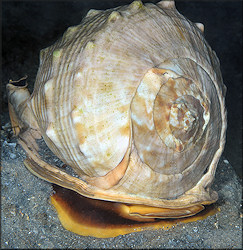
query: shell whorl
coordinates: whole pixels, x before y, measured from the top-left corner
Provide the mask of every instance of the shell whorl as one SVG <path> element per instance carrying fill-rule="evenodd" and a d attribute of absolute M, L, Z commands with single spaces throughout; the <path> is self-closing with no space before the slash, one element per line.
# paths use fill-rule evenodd
<path fill-rule="evenodd" d="M 141 82 L 133 99 L 131 109 L 131 114 L 133 125 L 134 142 L 138 154 L 142 161 L 154 171 L 158 176 L 175 176 L 163 182 L 170 186 L 170 190 L 165 192 L 167 196 L 170 191 L 172 196 L 180 190 L 192 188 L 200 179 L 203 173 L 210 164 L 219 146 L 222 119 L 216 115 L 215 110 L 220 110 L 220 105 L 219 100 L 213 98 L 217 97 L 217 92 L 212 81 L 206 72 L 194 62 L 189 59 L 174 59 L 148 71 Z M 186 72 L 187 65 L 194 69 L 194 74 L 197 69 L 199 77 L 196 78 Z M 216 121 L 217 126 L 213 125 Z M 181 66 L 180 70 L 177 69 Z"/>

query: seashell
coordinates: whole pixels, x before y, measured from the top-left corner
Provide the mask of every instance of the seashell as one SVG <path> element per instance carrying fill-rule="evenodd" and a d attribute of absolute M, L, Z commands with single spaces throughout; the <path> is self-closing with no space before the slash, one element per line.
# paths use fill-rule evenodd
<path fill-rule="evenodd" d="M 147 3 L 143 5 L 141 1 L 134 1 L 129 5 L 103 11 L 91 10 L 79 25 L 69 28 L 56 43 L 40 52 L 40 62 L 33 93 L 29 94 L 27 86 L 17 87 L 14 81 L 7 85 L 9 100 L 9 108 L 12 125 L 20 143 L 27 152 L 26 167 L 37 176 L 51 182 L 75 191 L 84 196 L 96 199 L 119 202 L 134 205 L 133 213 L 126 212 L 125 216 L 133 219 L 142 218 L 172 218 L 190 216 L 202 210 L 204 205 L 211 204 L 217 200 L 217 193 L 210 188 L 218 162 L 224 148 L 226 128 L 226 111 L 224 101 L 226 86 L 223 84 L 218 57 L 205 40 L 203 33 L 204 29 L 203 24 L 191 22 L 178 12 L 173 1 L 162 1 L 156 4 Z M 53 153 L 74 170 L 77 176 L 72 175 L 57 167 L 45 162 L 39 157 L 36 140 L 42 137 Z"/>

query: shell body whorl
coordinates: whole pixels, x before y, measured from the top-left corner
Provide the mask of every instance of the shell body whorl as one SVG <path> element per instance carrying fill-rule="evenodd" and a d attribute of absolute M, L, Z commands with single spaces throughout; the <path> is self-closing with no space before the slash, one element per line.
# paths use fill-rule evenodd
<path fill-rule="evenodd" d="M 217 56 L 204 39 L 202 24 L 194 24 L 181 15 L 170 1 L 161 1 L 157 5 L 149 4 L 144 5 L 139 1 L 135 1 L 131 4 L 104 11 L 91 10 L 79 25 L 69 28 L 55 44 L 41 51 L 39 70 L 36 79 L 35 87 L 29 103 L 42 135 L 49 148 L 63 161 L 74 169 L 79 176 L 93 191 L 95 198 L 157 206 L 172 207 L 181 207 L 193 204 L 206 204 L 216 200 L 218 195 L 208 189 L 213 179 L 217 163 L 224 147 L 226 124 L 226 113 L 224 105 L 224 89 Z"/>

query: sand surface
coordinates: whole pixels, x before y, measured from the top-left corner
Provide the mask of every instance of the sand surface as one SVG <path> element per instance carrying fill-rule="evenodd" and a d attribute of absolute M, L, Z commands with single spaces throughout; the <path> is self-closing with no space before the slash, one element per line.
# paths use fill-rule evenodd
<path fill-rule="evenodd" d="M 2 221 L 1 247 L 6 248 L 115 248 L 215 248 L 240 248 L 242 244 L 241 194 L 241 183 L 235 172 L 229 162 L 225 159 L 221 159 L 216 174 L 216 178 L 212 188 L 219 193 L 219 199 L 216 204 L 221 210 L 214 215 L 202 220 L 185 224 L 180 224 L 166 231 L 162 229 L 158 230 L 151 230 L 124 235 L 113 238 L 103 239 L 79 236 L 64 229 L 59 221 L 57 214 L 54 208 L 50 203 L 50 196 L 53 192 L 51 184 L 38 178 L 29 172 L 24 166 L 23 161 L 25 157 L 25 153 L 21 146 L 17 144 L 17 140 L 12 135 L 9 122 L 7 122 L 1 131 L 2 155 L 2 188 L 1 199 L 2 205 L 1 209 Z M 44 147 L 42 153 L 48 161 L 49 149 Z M 51 160 L 58 163 L 58 160 L 52 157 Z"/>

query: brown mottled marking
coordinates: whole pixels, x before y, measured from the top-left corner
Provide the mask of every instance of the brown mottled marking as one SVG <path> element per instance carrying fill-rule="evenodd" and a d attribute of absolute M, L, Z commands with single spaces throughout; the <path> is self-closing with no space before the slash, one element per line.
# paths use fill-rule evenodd
<path fill-rule="evenodd" d="M 85 131 L 85 127 L 84 125 L 80 123 L 76 123 L 75 125 L 75 129 L 78 136 L 79 142 L 79 144 L 83 144 L 85 141 L 87 137 L 84 132 Z"/>
<path fill-rule="evenodd" d="M 179 33 L 182 40 L 185 40 L 185 37 L 181 29 L 179 28 L 181 27 L 176 26 L 176 28 L 178 32 Z"/>
<path fill-rule="evenodd" d="M 175 100 L 179 97 L 178 96 L 176 92 L 175 86 L 176 82 L 177 81 L 171 78 L 169 78 L 167 84 L 166 82 L 166 86 L 167 86 L 169 91 L 168 92 L 169 95 L 173 96 L 173 100 Z"/>
<path fill-rule="evenodd" d="M 151 72 L 158 75 L 162 75 L 166 73 L 168 70 L 165 69 L 153 68 L 152 67 Z"/>
<path fill-rule="evenodd" d="M 183 120 L 185 113 L 183 109 L 182 111 L 179 107 L 178 112 L 178 116 L 177 117 L 179 122 L 181 123 Z"/>
<path fill-rule="evenodd" d="M 118 109 L 120 113 L 124 113 L 128 111 L 129 109 L 129 105 L 122 105 L 124 106 L 120 106 Z"/>
<path fill-rule="evenodd" d="M 112 82 L 108 82 L 101 84 L 100 90 L 105 93 L 109 93 L 113 91 L 114 83 Z"/>
<path fill-rule="evenodd" d="M 167 104 L 161 95 L 158 95 L 156 98 L 155 103 L 154 118 L 154 122 L 156 129 L 160 135 L 161 134 L 164 133 L 165 129 L 170 130 L 169 125 L 170 112 L 171 106 L 172 104 L 167 102 Z"/>
<path fill-rule="evenodd" d="M 183 149 L 184 148 L 182 144 L 176 144 L 176 148 L 174 149 L 178 152 L 181 152 Z"/>
<path fill-rule="evenodd" d="M 121 135 L 126 136 L 128 136 L 130 133 L 130 125 L 128 124 L 124 127 L 120 127 L 119 131 Z"/>
<path fill-rule="evenodd" d="M 169 121 L 170 117 L 170 112 L 172 104 L 173 103 L 167 103 L 164 108 L 164 109 L 168 111 L 165 113 L 165 117 L 166 121 Z"/>
<path fill-rule="evenodd" d="M 165 119 L 168 123 L 170 119 L 170 113 L 169 112 L 165 114 Z"/>

